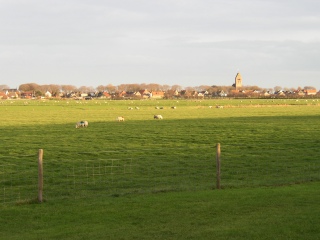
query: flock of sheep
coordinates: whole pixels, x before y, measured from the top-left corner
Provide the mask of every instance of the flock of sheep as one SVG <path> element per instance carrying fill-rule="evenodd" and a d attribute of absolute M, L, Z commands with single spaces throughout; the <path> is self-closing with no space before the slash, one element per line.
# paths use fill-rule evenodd
<path fill-rule="evenodd" d="M 78 122 L 77 122 L 75 127 L 78 128 L 84 128 L 88 127 L 88 121 L 82 120 Z M 118 116 L 116 119 L 116 121 L 120 122 L 124 122 L 125 120 L 126 119 L 122 116 Z M 163 116 L 158 114 L 159 115 L 154 115 L 154 119 L 163 119 Z M 133 108 L 129 109 L 131 108 L 128 109 L 130 110 Z M 138 109 L 140 108 L 135 108 Z M 175 107 L 174 108 L 175 110 Z"/>
<path fill-rule="evenodd" d="M 83 120 L 76 123 L 76 128 L 84 128 L 88 127 L 88 121 L 85 121 Z M 116 121 L 120 122 L 124 122 L 125 120 L 126 119 L 122 116 L 120 116 L 116 118 Z M 154 119 L 163 119 L 163 116 L 161 115 L 154 115 Z"/>
<path fill-rule="evenodd" d="M 83 120 L 81 121 L 76 123 L 76 128 L 84 128 L 88 127 L 88 122 Z M 116 118 L 116 121 L 120 122 L 124 122 L 125 120 L 126 119 L 122 116 L 120 116 Z M 163 119 L 163 116 L 159 114 L 158 115 L 154 115 L 154 119 L 159 119 L 159 120 Z M 216 108 L 223 108 L 223 106 L 219 105 L 217 105 Z M 157 109 L 163 109 L 163 107 L 154 107 Z M 133 108 L 132 107 L 128 107 L 129 110 L 133 110 Z M 176 107 L 174 106 L 172 107 L 170 108 L 172 109 L 176 109 Z M 139 110 L 139 107 L 135 107 L 135 109 Z M 212 108 L 212 106 L 209 106 L 209 108 Z"/>

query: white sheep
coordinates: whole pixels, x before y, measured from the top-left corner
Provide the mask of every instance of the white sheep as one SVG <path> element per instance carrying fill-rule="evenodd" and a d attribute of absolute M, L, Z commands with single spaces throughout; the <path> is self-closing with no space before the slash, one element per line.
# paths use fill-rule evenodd
<path fill-rule="evenodd" d="M 124 117 L 120 116 L 115 119 L 119 122 L 123 121 L 121 122 L 124 122 Z"/>
<path fill-rule="evenodd" d="M 86 121 L 79 121 L 81 122 L 77 122 L 75 127 L 77 128 L 84 127 L 82 128 L 87 127 L 88 127 L 88 122 Z"/>
<path fill-rule="evenodd" d="M 162 115 L 154 115 L 154 119 L 163 119 Z"/>

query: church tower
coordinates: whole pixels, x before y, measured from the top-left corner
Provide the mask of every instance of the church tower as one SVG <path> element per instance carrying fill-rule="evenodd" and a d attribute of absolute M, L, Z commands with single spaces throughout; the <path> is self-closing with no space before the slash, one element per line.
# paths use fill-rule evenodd
<path fill-rule="evenodd" d="M 242 77 L 239 72 L 238 72 L 235 78 L 235 86 L 236 90 L 240 89 L 242 86 Z"/>

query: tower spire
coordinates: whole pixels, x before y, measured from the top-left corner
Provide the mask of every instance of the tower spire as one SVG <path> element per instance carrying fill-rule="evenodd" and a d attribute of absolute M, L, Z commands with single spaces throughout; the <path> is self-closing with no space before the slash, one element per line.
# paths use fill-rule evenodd
<path fill-rule="evenodd" d="M 242 86 L 242 77 L 239 71 L 238 71 L 236 76 L 235 79 L 235 86 L 236 90 L 240 89 Z"/>

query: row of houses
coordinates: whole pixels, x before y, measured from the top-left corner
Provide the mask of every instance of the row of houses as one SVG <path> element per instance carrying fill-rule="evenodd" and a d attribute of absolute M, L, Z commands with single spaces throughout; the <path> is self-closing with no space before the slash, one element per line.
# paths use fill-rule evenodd
<path fill-rule="evenodd" d="M 201 98 L 224 97 L 291 97 L 320 96 L 320 91 L 318 92 L 314 89 L 305 89 L 293 91 L 283 91 L 281 90 L 273 92 L 271 91 L 249 90 L 232 90 L 228 92 L 223 90 L 219 90 L 211 93 L 207 91 L 193 91 L 185 90 L 179 91 L 175 90 L 161 91 L 149 91 L 146 89 L 138 91 L 122 91 L 111 93 L 105 91 L 101 92 L 73 92 L 67 93 L 61 92 L 55 95 L 48 91 L 43 94 L 43 96 L 36 96 L 35 91 L 26 91 L 22 92 L 16 89 L 5 89 L 2 91 L 0 91 L 0 99 L 23 99 L 46 98 L 62 98 L 85 99 L 101 98 L 114 99 L 152 99 L 175 98 Z"/>
<path fill-rule="evenodd" d="M 268 97 L 299 97 L 320 95 L 320 90 L 318 93 L 316 89 L 299 89 L 301 90 L 288 91 L 280 90 L 274 91 L 270 91 L 250 90 L 234 90 L 227 94 L 227 96 L 239 95 L 248 96 Z"/>

